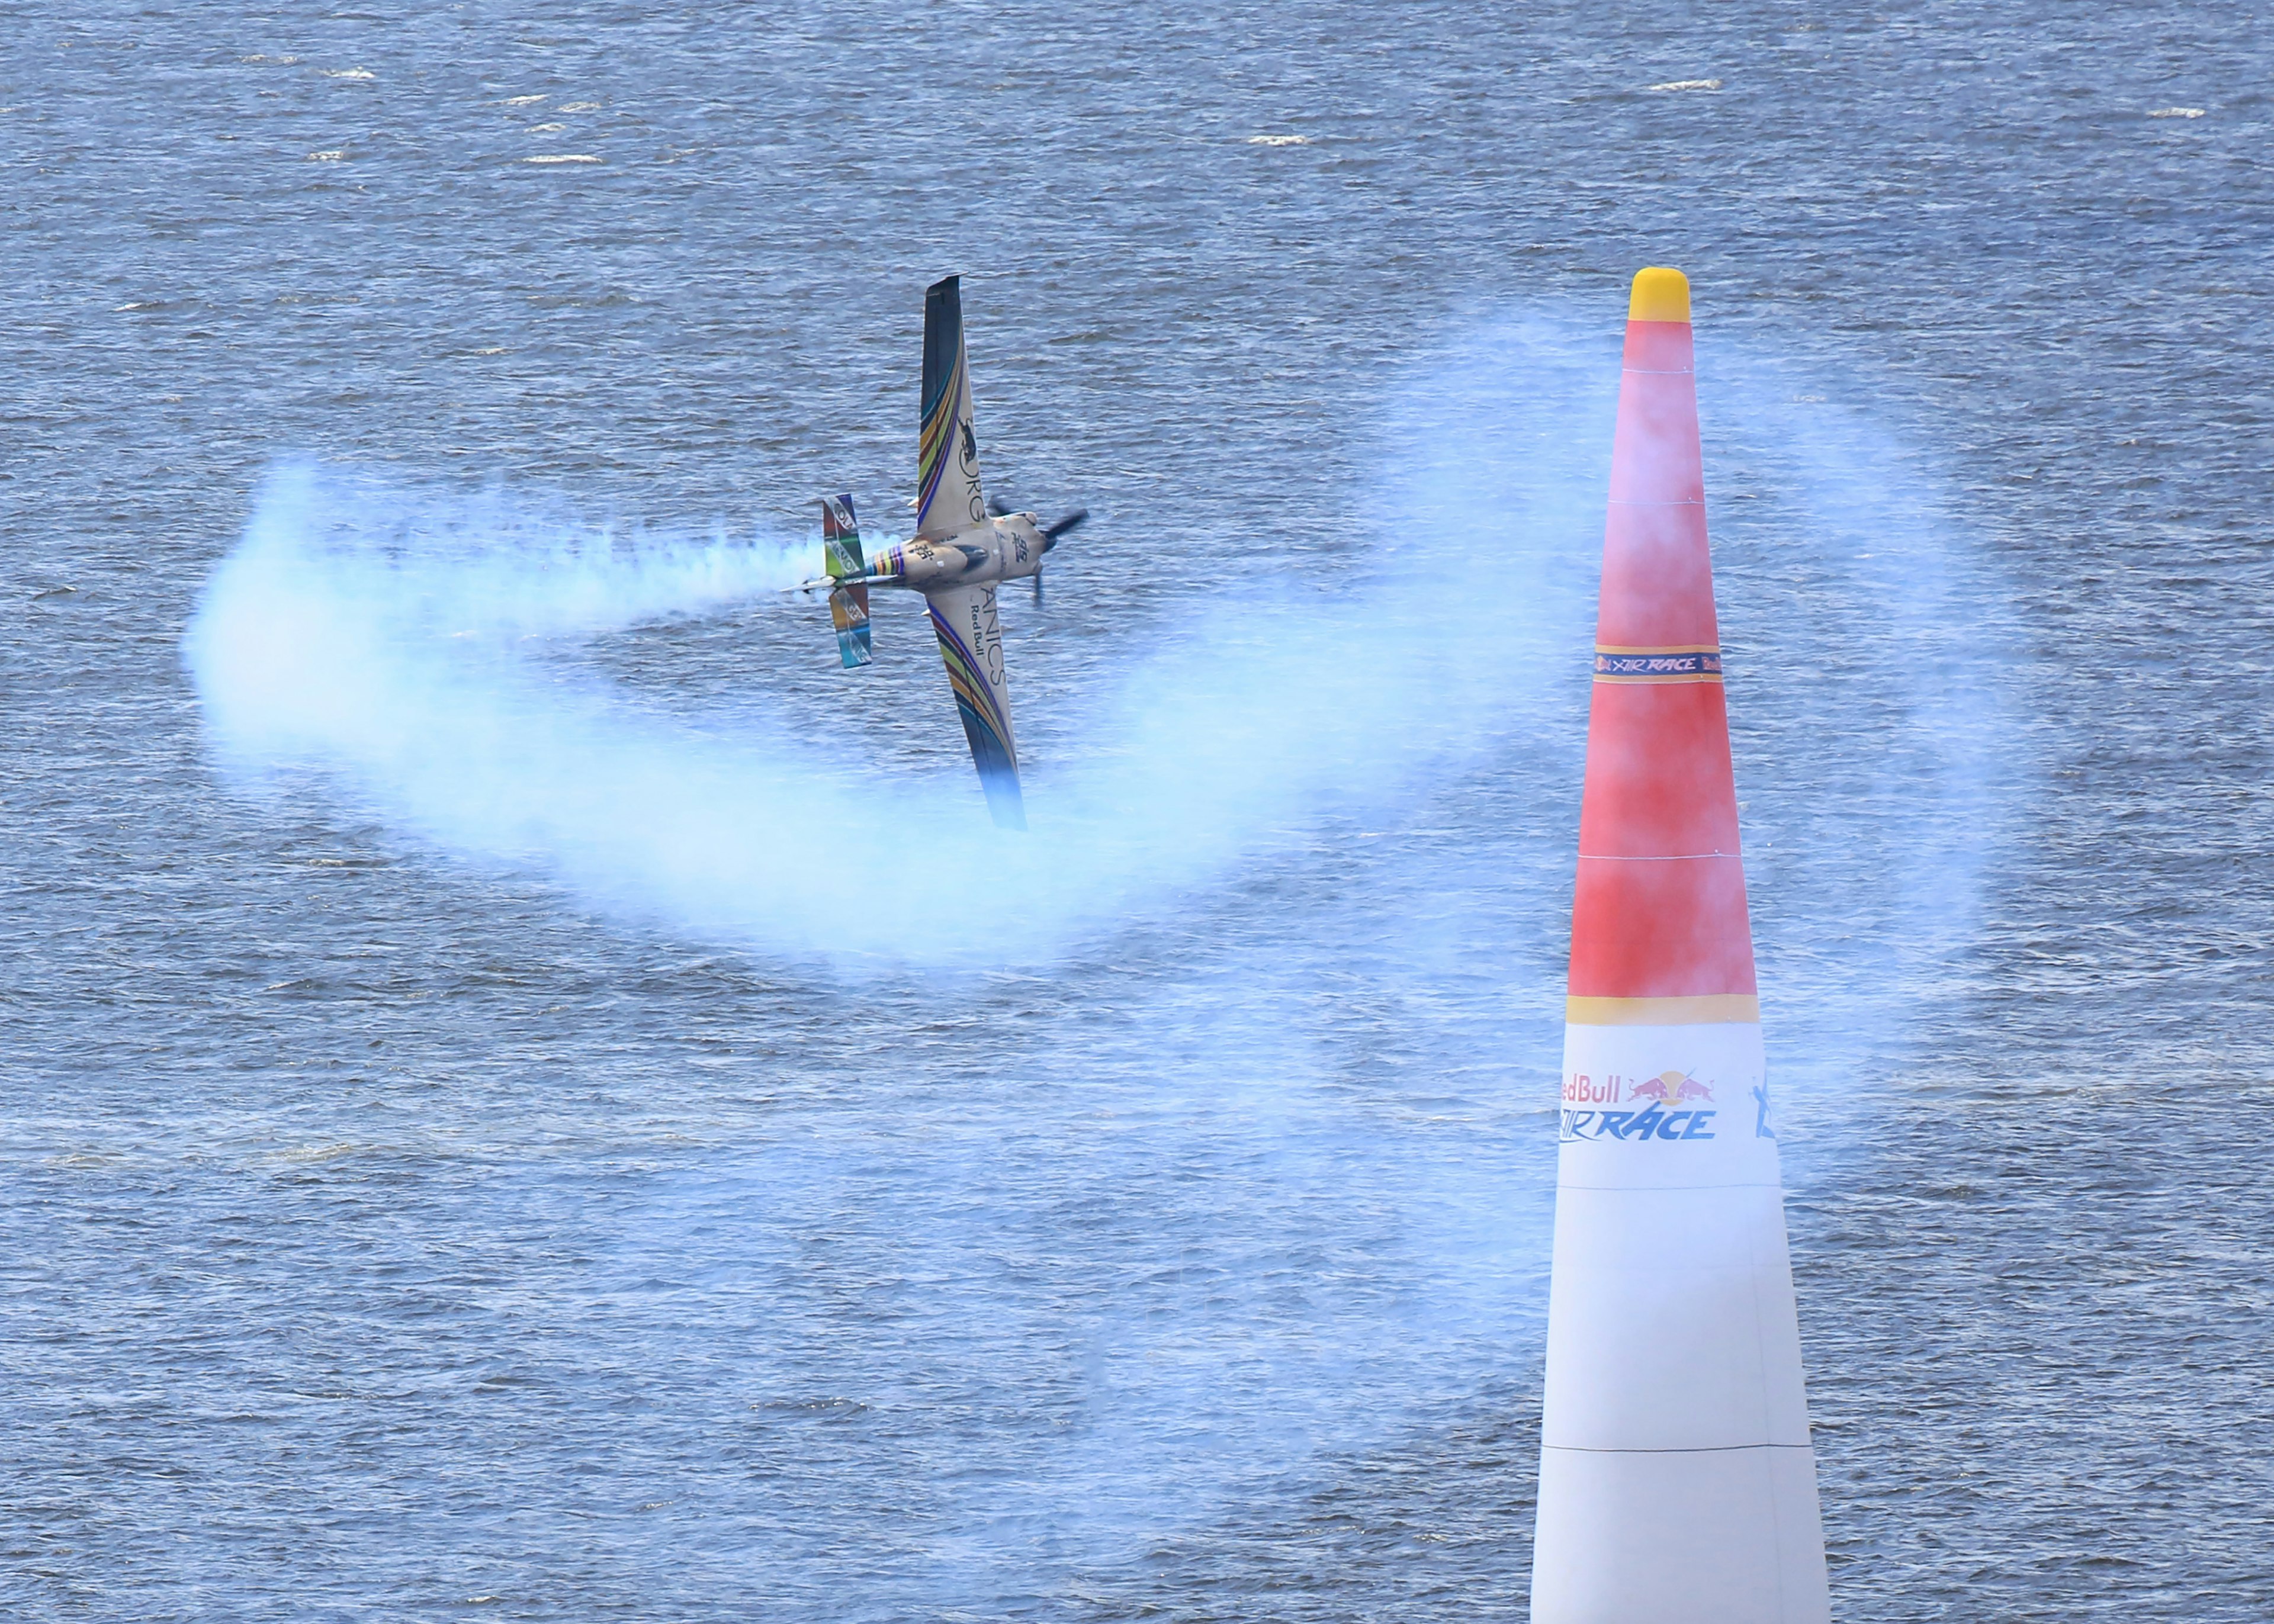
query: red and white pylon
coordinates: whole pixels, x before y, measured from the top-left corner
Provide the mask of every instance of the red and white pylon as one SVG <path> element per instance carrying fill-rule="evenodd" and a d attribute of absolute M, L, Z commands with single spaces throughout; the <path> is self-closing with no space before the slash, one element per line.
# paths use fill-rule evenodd
<path fill-rule="evenodd" d="M 1678 270 L 1647 268 L 1633 281 L 1613 459 L 1573 920 L 1532 1617 L 1534 1624 L 1820 1624 L 1829 1617 L 1823 1546 L 1773 1129 L 1766 1079 L 1704 508 L 1688 283 Z"/>

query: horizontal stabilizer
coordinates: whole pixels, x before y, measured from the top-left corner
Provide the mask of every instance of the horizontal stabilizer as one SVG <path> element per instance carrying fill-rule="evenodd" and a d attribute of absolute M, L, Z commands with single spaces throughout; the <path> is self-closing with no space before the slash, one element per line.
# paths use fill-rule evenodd
<path fill-rule="evenodd" d="M 873 658 L 872 636 L 869 609 L 869 590 L 864 586 L 840 587 L 832 590 L 829 601 L 843 665 L 847 669 L 870 664 Z"/>
<path fill-rule="evenodd" d="M 832 582 L 863 574 L 865 565 L 851 497 L 847 494 L 822 499 L 825 573 Z M 851 668 L 871 664 L 873 655 L 868 588 L 863 584 L 832 588 L 829 601 L 843 665 Z"/>

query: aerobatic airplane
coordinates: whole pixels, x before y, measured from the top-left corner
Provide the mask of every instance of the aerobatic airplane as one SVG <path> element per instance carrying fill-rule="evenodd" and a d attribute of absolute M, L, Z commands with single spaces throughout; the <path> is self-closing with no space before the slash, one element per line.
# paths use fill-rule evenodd
<path fill-rule="evenodd" d="M 1044 526 L 1035 513 L 1005 513 L 983 496 L 973 426 L 957 276 L 931 285 L 926 296 L 916 527 L 912 539 L 864 560 L 850 495 L 823 499 L 825 576 L 802 583 L 801 590 L 827 589 L 843 666 L 850 668 L 870 664 L 870 588 L 904 587 L 923 594 L 965 733 L 992 817 L 1000 827 L 1024 829 L 1025 818 L 1006 689 L 997 597 L 1000 582 L 1032 577 L 1039 599 L 1043 555 L 1088 516 L 1081 509 Z"/>

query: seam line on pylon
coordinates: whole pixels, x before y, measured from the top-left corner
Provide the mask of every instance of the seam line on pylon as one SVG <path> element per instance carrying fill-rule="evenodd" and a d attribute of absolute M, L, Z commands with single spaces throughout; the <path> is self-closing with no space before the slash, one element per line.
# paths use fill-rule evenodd
<path fill-rule="evenodd" d="M 1584 861 L 1690 861 L 1737 856 L 1736 853 L 1713 852 L 1706 853 L 1655 855 L 1629 855 L 1579 853 L 1579 860 Z"/>
<path fill-rule="evenodd" d="M 1689 1448 L 1623 1448 L 1561 1445 L 1542 1443 L 1543 1448 L 1581 1453 L 1721 1453 L 1758 1449 L 1812 1449 L 1812 1443 L 1766 1443 L 1728 1446 L 1702 1447 Z"/>
<path fill-rule="evenodd" d="M 1620 1194 L 1630 1194 L 1643 1191 L 1654 1193 L 1741 1190 L 1773 1190 L 1781 1192 L 1781 1184 L 1755 1181 L 1751 1183 L 1683 1184 L 1658 1184 L 1645 1186 L 1628 1184 L 1604 1186 L 1559 1183 L 1556 1189 Z"/>
<path fill-rule="evenodd" d="M 1645 369 L 1623 366 L 1622 371 L 1644 375 L 1668 376 L 1694 376 L 1694 368 L 1676 369 Z"/>

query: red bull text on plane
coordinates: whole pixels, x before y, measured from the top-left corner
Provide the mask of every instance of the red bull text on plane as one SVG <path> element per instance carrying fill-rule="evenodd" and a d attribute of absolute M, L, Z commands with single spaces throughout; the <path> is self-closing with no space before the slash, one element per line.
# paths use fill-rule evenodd
<path fill-rule="evenodd" d="M 1532 1616 L 1536 1624 L 1821 1624 L 1829 1618 L 1825 1565 L 1746 903 L 1705 516 L 1688 282 L 1678 271 L 1652 267 L 1633 281 L 1615 441 L 1574 905 Z M 1682 1506 L 1684 1513 L 1638 1543 L 1629 1524 L 1634 1505 Z M 1686 1380 L 1662 1380 L 1671 1355 Z"/>

